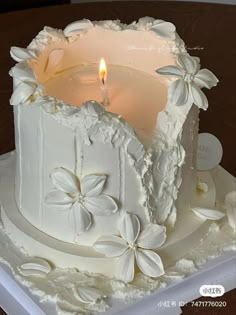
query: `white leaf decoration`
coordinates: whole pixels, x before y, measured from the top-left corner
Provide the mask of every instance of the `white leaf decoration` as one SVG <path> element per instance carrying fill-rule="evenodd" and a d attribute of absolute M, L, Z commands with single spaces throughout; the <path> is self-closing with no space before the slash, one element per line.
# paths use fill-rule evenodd
<path fill-rule="evenodd" d="M 48 205 L 53 205 L 59 207 L 59 209 L 68 209 L 68 206 L 72 205 L 73 201 L 73 199 L 67 194 L 62 191 L 61 191 L 54 189 L 50 191 L 45 198 L 45 203 Z"/>
<path fill-rule="evenodd" d="M 51 271 L 51 267 L 47 261 L 41 258 L 30 258 L 25 262 L 19 266 L 18 265 L 18 270 L 22 275 L 27 276 L 45 276 Z"/>
<path fill-rule="evenodd" d="M 79 235 L 82 233 L 83 233 L 89 229 L 92 223 L 91 216 L 89 212 L 87 210 L 82 204 L 76 203 L 71 209 L 69 216 L 69 219 L 72 226 L 75 230 L 76 234 Z"/>
<path fill-rule="evenodd" d="M 159 36 L 173 40 L 175 39 L 175 33 L 176 29 L 174 25 L 174 24 L 160 20 L 157 20 L 153 23 L 155 23 L 151 28 L 151 30 L 158 34 Z"/>
<path fill-rule="evenodd" d="M 66 37 L 73 36 L 71 35 L 82 33 L 86 31 L 92 27 L 93 25 L 91 21 L 87 19 L 83 19 L 83 20 L 76 21 L 66 26 L 66 27 L 63 32 Z"/>
<path fill-rule="evenodd" d="M 95 197 L 88 197 L 86 196 L 84 203 L 85 206 L 88 210 L 90 212 L 94 215 L 101 216 L 107 216 L 112 214 L 116 212 L 118 209 L 116 202 L 109 196 L 107 195 L 99 195 Z"/>
<path fill-rule="evenodd" d="M 63 168 L 57 168 L 52 171 L 51 176 L 54 186 L 59 190 L 63 191 L 63 192 L 72 194 L 74 193 L 78 193 L 79 189 L 79 184 L 77 179 L 75 175 L 69 171 Z"/>
<path fill-rule="evenodd" d="M 58 69 L 62 62 L 62 60 L 64 56 L 64 49 L 56 49 L 52 51 L 51 51 L 48 57 L 48 59 L 47 63 L 45 67 L 45 73 L 55 73 Z"/>
<path fill-rule="evenodd" d="M 203 219 L 212 220 L 218 220 L 222 219 L 225 215 L 224 213 L 218 210 L 205 208 L 195 207 L 196 208 L 192 208 L 192 211 L 198 216 Z"/>
<path fill-rule="evenodd" d="M 116 277 L 126 283 L 130 282 L 133 280 L 134 276 L 134 252 L 132 249 L 128 249 L 122 256 L 120 256 L 117 262 L 115 273 Z"/>
<path fill-rule="evenodd" d="M 97 302 L 102 296 L 101 292 L 97 289 L 90 287 L 83 286 L 73 290 L 74 291 L 74 295 L 76 299 L 77 299 L 81 302 L 87 304 L 89 304 Z"/>
<path fill-rule="evenodd" d="M 26 82 L 21 82 L 15 89 L 12 95 L 10 100 L 10 104 L 15 106 L 23 103 L 27 101 L 31 95 L 33 95 L 35 91 L 35 87 L 30 84 L 24 83 Z"/>
<path fill-rule="evenodd" d="M 96 242 L 95 242 L 93 246 L 95 249 L 97 251 L 103 254 L 107 257 L 117 257 L 123 254 L 128 247 L 128 245 L 124 240 L 119 237 L 112 235 L 108 235 L 100 237 Z"/>
<path fill-rule="evenodd" d="M 207 110 L 208 106 L 208 101 L 205 95 L 198 86 L 194 83 L 193 83 L 189 85 L 189 89 L 191 97 L 192 97 L 193 103 L 204 110 Z"/>
<path fill-rule="evenodd" d="M 226 194 L 225 199 L 225 208 L 226 208 L 229 225 L 234 229 L 236 229 L 236 191 L 229 192 L 231 193 Z"/>
<path fill-rule="evenodd" d="M 194 82 L 198 84 L 198 86 L 200 86 L 205 87 L 209 89 L 215 86 L 216 86 L 219 81 L 217 78 L 210 70 L 206 69 L 200 69 L 196 75 L 195 74 Z"/>
<path fill-rule="evenodd" d="M 35 58 L 35 57 L 34 53 L 24 48 L 20 48 L 20 47 L 13 46 L 12 48 L 11 46 L 10 54 L 13 59 L 18 62 L 24 61 L 30 59 Z"/>
<path fill-rule="evenodd" d="M 166 230 L 165 226 L 160 226 L 160 225 L 149 223 L 151 224 L 146 225 L 144 229 L 141 232 L 138 238 L 137 243 L 139 247 L 146 249 L 156 249 L 162 246 L 166 240 Z"/>
<path fill-rule="evenodd" d="M 26 64 L 22 63 L 18 63 L 11 69 L 10 73 L 12 76 L 13 77 L 18 79 L 18 80 L 31 82 L 36 83 L 36 78 L 34 73 L 32 69 L 27 66 Z"/>
<path fill-rule="evenodd" d="M 97 196 L 103 191 L 106 180 L 106 176 L 104 175 L 87 175 L 81 179 L 81 193 L 84 195 L 91 197 Z"/>
<path fill-rule="evenodd" d="M 150 277 L 158 277 L 164 274 L 164 269 L 160 256 L 154 252 L 149 250 L 144 250 L 138 249 L 136 252 L 136 259 L 138 266 L 142 272 L 146 275 Z"/>
<path fill-rule="evenodd" d="M 136 215 L 132 214 L 126 212 L 121 215 L 121 218 L 119 222 L 119 230 L 122 237 L 124 239 L 129 243 L 134 243 L 136 240 L 140 232 L 140 223 L 138 218 Z"/>

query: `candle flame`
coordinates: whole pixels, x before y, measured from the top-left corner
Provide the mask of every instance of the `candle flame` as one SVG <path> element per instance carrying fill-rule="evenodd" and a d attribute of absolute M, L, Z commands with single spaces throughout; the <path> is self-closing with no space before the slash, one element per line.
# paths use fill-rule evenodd
<path fill-rule="evenodd" d="M 107 69 L 106 64 L 104 58 L 102 58 L 100 62 L 99 71 L 99 76 L 102 81 L 103 85 L 105 83 L 107 75 Z"/>

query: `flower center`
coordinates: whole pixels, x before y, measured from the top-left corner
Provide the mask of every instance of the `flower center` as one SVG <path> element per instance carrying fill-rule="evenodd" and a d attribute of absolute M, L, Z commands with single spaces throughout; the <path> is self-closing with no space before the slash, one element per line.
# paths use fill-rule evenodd
<path fill-rule="evenodd" d="M 78 193 L 77 196 L 77 201 L 82 204 L 85 202 L 85 196 L 84 196 L 80 193 Z"/>
<path fill-rule="evenodd" d="M 193 81 L 194 77 L 194 75 L 189 73 L 185 73 L 183 78 L 184 80 L 185 81 L 189 83 L 191 83 Z"/>
<path fill-rule="evenodd" d="M 137 251 L 137 246 L 138 248 L 137 244 L 133 243 L 131 243 L 129 244 L 129 248 L 130 248 L 135 251 L 136 249 Z"/>

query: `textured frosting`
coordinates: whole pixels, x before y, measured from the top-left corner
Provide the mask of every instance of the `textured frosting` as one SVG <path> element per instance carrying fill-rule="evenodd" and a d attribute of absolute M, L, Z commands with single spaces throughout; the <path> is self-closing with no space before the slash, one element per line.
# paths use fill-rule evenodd
<path fill-rule="evenodd" d="M 41 302 L 41 307 L 46 314 L 48 313 L 47 302 L 56 308 L 55 314 L 63 315 L 76 313 L 83 314 L 90 314 L 94 312 L 105 312 L 110 306 L 112 312 L 117 298 L 120 306 L 123 302 L 119 299 L 130 302 L 168 286 L 175 282 L 183 279 L 195 272 L 210 258 L 215 258 L 228 251 L 236 251 L 235 234 L 234 229 L 230 228 L 227 219 L 218 223 L 205 222 L 197 232 L 178 242 L 174 242 L 173 246 L 161 248 L 158 254 L 162 257 L 165 267 L 165 274 L 156 279 L 148 277 L 141 273 L 137 273 L 133 282 L 126 284 L 119 280 L 94 273 L 87 273 L 77 269 L 82 260 L 81 256 L 74 269 L 78 246 L 62 242 L 56 251 L 51 249 L 52 243 L 60 242 L 41 233 L 47 240 L 47 245 L 43 243 L 43 238 L 38 242 L 36 236 L 40 231 L 36 229 L 25 220 L 25 224 L 22 229 L 17 213 L 23 217 L 18 210 L 14 200 L 13 192 L 14 188 L 14 154 L 4 160 L 0 160 L 0 197 L 3 223 L 16 243 L 18 247 L 13 244 L 6 231 L 0 221 L 0 262 L 7 265 L 21 284 L 29 288 L 30 292 L 38 297 Z M 234 195 L 235 179 L 219 166 L 216 169 L 206 176 L 205 172 L 199 175 L 201 180 L 207 184 L 210 197 L 215 189 L 211 182 L 216 182 L 217 208 L 222 211 L 234 202 Z M 94 262 L 94 256 L 90 258 L 93 262 L 89 265 L 89 257 L 85 263 L 95 269 L 99 264 L 99 259 L 101 265 L 107 271 L 109 264 L 105 259 L 101 257 Z M 212 207 L 215 196 L 206 203 L 207 193 L 198 192 L 202 197 L 202 204 L 198 200 L 198 204 Z M 54 261 L 67 264 L 67 268 L 59 268 L 53 264 Z M 186 216 L 181 228 L 182 232 L 186 227 Z M 8 221 L 11 212 L 16 220 Z M 27 233 L 31 233 L 31 242 L 27 236 Z M 66 256 L 66 247 L 71 253 Z M 74 256 L 71 249 L 73 245 L 75 249 Z M 28 256 L 27 252 L 31 252 L 34 257 Z M 195 216 L 195 220 L 205 221 Z M 31 230 L 27 229 L 30 225 Z"/>
<path fill-rule="evenodd" d="M 68 105 L 51 97 L 42 95 L 41 85 L 57 71 L 61 71 L 76 64 L 78 59 L 84 62 L 95 62 L 100 53 L 98 47 L 95 54 L 87 49 L 98 35 L 104 43 L 114 39 L 114 45 L 109 45 L 105 54 L 109 63 L 131 66 L 158 78 L 163 84 L 163 89 L 167 89 L 172 80 L 158 75 L 154 70 L 169 64 L 176 64 L 176 53 L 185 53 L 183 44 L 176 33 L 173 24 L 149 18 L 144 18 L 129 25 L 123 25 L 117 21 L 108 21 L 93 23 L 87 20 L 71 23 L 63 32 L 46 27 L 31 43 L 26 50 L 14 48 L 11 55 L 21 62 L 12 69 L 11 73 L 14 78 L 16 88 L 11 100 L 13 105 L 20 101 L 19 95 L 33 93 L 32 97 L 20 100 L 25 104 L 16 107 L 15 113 L 17 160 L 16 198 L 20 211 L 32 224 L 48 234 L 65 241 L 92 245 L 106 225 L 106 234 L 117 234 L 117 221 L 122 210 L 137 214 L 143 224 L 168 222 L 173 227 L 177 215 L 176 200 L 182 181 L 190 190 L 189 195 L 178 203 L 180 208 L 189 208 L 195 186 L 195 148 L 198 126 L 198 112 L 190 101 L 177 107 L 168 103 L 163 111 L 158 114 L 156 127 L 153 133 L 151 145 L 147 148 L 142 144 L 131 127 L 117 115 L 105 110 L 101 105 L 95 102 L 89 102 L 79 107 Z M 44 197 L 54 187 L 49 175 L 56 167 L 63 167 L 75 173 L 79 177 L 94 173 L 107 175 L 107 183 L 104 192 L 117 200 L 120 207 L 119 213 L 106 217 L 93 217 L 94 224 L 84 235 L 76 236 L 68 221 L 67 214 L 58 211 L 56 207 L 44 204 Z M 30 89 L 23 85 L 24 93 L 19 88 L 18 80 L 30 82 Z M 183 177 L 180 170 L 185 161 Z M 33 73 L 27 65 L 27 61 L 35 72 Z M 185 133 L 181 134 L 185 123 Z M 26 104 L 33 101 L 32 106 Z M 39 88 L 35 77 L 40 83 Z M 118 44 L 120 48 L 116 53 Z M 187 115 L 191 109 L 191 115 Z"/>

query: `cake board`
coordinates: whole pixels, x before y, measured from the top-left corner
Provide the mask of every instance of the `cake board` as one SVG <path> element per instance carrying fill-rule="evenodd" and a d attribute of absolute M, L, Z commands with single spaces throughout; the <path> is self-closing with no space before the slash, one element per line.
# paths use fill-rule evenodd
<path fill-rule="evenodd" d="M 176 315 L 181 314 L 181 306 L 185 303 L 189 302 L 200 297 L 199 290 L 200 286 L 208 283 L 221 285 L 225 288 L 225 292 L 232 290 L 236 287 L 236 278 L 231 275 L 236 275 L 236 256 L 234 252 L 227 252 L 222 256 L 207 264 L 198 272 L 177 284 L 174 284 L 151 295 L 145 297 L 140 301 L 131 305 L 129 305 L 115 301 L 112 309 L 104 314 L 111 315 L 127 314 L 132 315 L 145 315 L 143 314 L 152 315 L 156 314 L 171 315 Z M 0 275 L 1 279 L 0 290 L 0 305 L 8 314 L 27 315 L 25 314 L 44 315 L 57 315 L 55 306 L 48 302 L 40 303 L 38 298 L 30 293 L 28 289 L 27 289 L 16 281 L 10 270 L 5 264 L 1 263 L 0 266 Z M 171 302 L 171 307 L 162 307 L 157 304 L 161 301 L 163 302 L 167 301 Z"/>
<path fill-rule="evenodd" d="M 173 281 L 169 281 L 167 287 L 161 287 L 156 292 L 144 297 L 140 300 L 135 301 L 131 304 L 126 304 L 115 298 L 111 299 L 108 304 L 112 304 L 112 308 L 105 313 L 109 315 L 122 314 L 181 314 L 180 306 L 187 302 L 200 297 L 199 289 L 201 285 L 208 284 L 219 284 L 223 285 L 226 291 L 230 290 L 236 287 L 235 277 L 231 277 L 236 273 L 235 234 L 232 232 L 229 238 L 231 246 L 227 246 L 227 238 L 221 245 L 217 246 L 218 253 L 207 253 L 206 257 L 197 257 L 201 260 L 187 266 L 188 271 L 184 273 L 186 277 L 176 282 L 177 278 Z M 30 283 L 26 279 L 25 284 L 29 287 L 31 286 L 30 290 L 15 279 L 15 277 L 22 282 L 22 277 L 19 275 L 17 267 L 25 256 L 12 242 L 3 227 L 1 230 L 1 262 L 0 273 L 1 277 L 0 298 L 0 305 L 10 314 L 35 314 L 33 315 L 44 314 L 53 315 L 61 314 L 55 304 L 49 301 L 42 301 L 48 299 L 40 295 L 40 288 L 33 288 L 34 294 L 32 294 L 32 287 Z M 219 166 L 211 172 L 216 186 L 217 194 L 217 200 L 222 200 L 227 192 L 235 189 L 235 179 L 222 168 Z M 7 158 L 11 158 L 15 155 L 11 153 L 0 157 L 0 165 L 3 167 Z M 202 261 L 209 255 L 215 258 L 202 265 Z M 170 301 L 172 307 L 163 307 L 160 302 Z M 47 287 L 47 278 L 44 278 L 45 284 Z M 220 252 L 223 253 L 220 257 Z"/>

